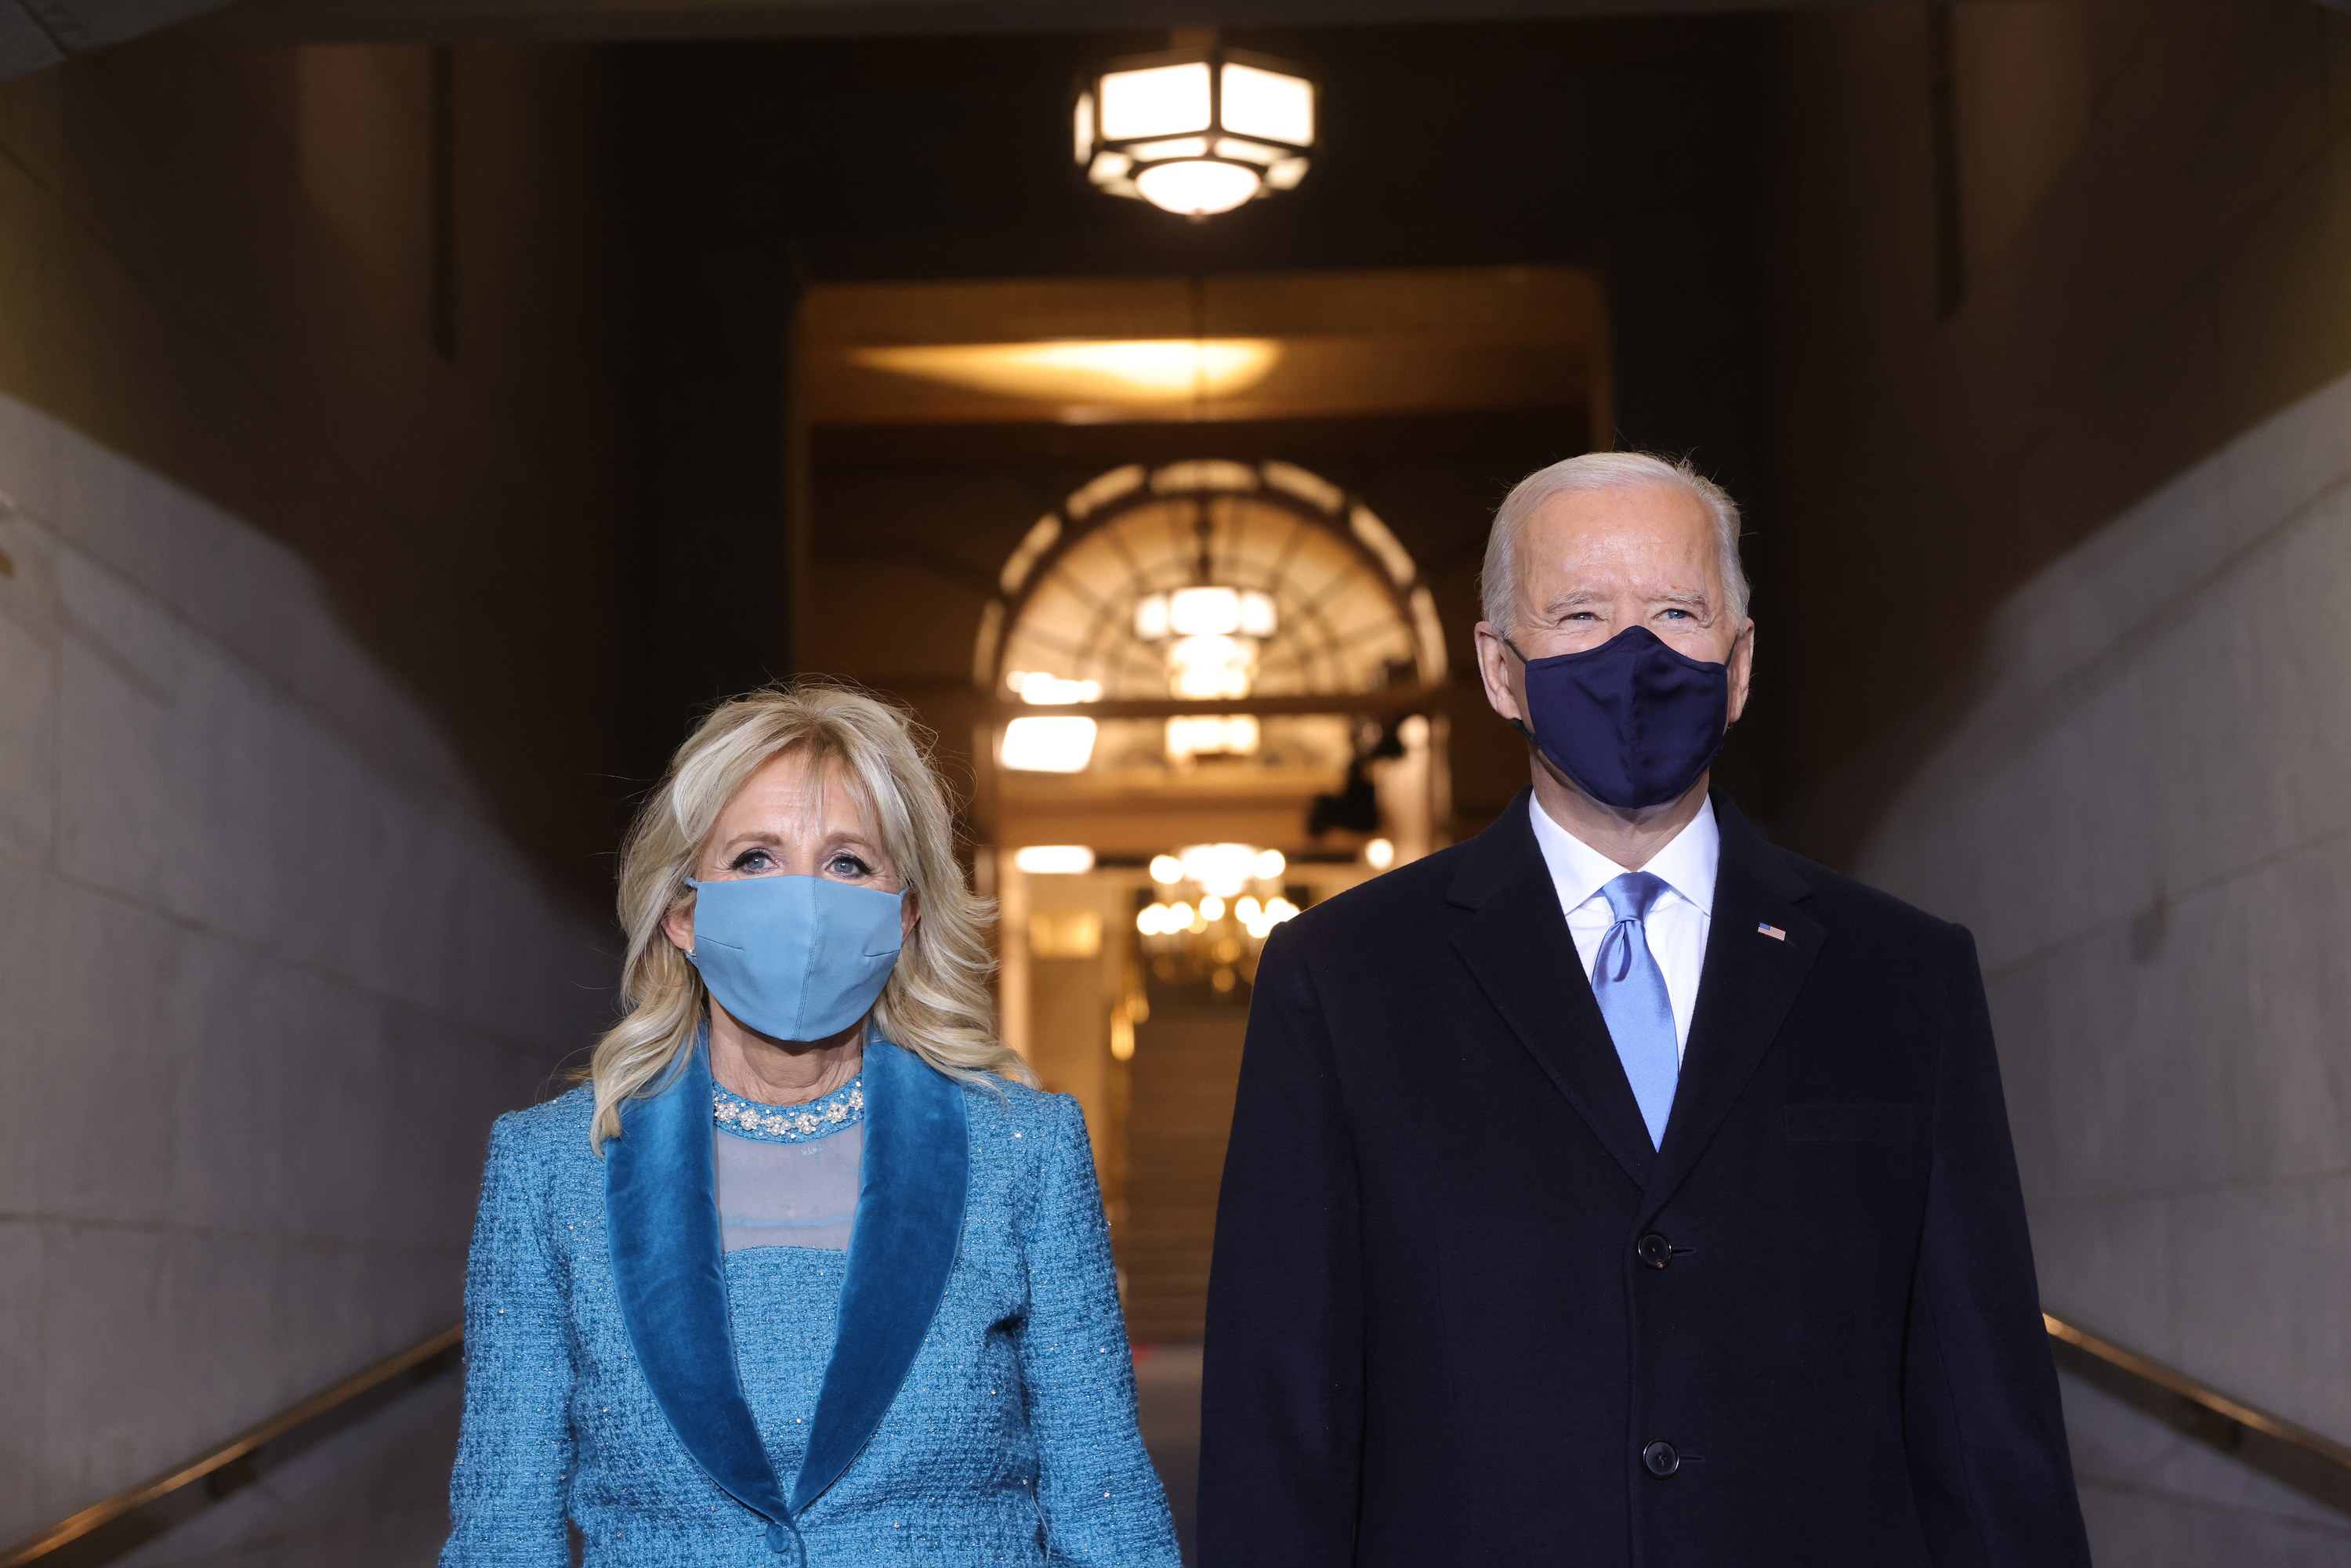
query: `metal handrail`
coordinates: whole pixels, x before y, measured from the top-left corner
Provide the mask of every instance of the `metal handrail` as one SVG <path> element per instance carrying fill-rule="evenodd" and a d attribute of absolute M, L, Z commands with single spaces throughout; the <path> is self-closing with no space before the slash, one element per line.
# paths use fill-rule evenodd
<path fill-rule="evenodd" d="M 2351 1512 L 2351 1448 L 2224 1393 L 2187 1374 L 2109 1341 L 2043 1311 L 2044 1326 L 2054 1345 L 2060 1364 L 2199 1440 L 2337 1511 Z"/>
<path fill-rule="evenodd" d="M 186 1460 L 117 1493 L 13 1545 L 0 1554 L 0 1568 L 19 1568 L 212 1474 L 392 1379 L 421 1366 L 462 1343 L 462 1325 L 452 1325 L 323 1389 Z"/>
<path fill-rule="evenodd" d="M 2185 1374 L 2044 1312 L 2043 1322 L 2061 1364 L 2199 1439 L 2330 1506 L 2351 1512 L 2351 1448 L 2240 1400 Z M 5 1550 L 0 1568 L 20 1568 L 227 1467 L 396 1377 L 419 1368 L 462 1344 L 462 1325 L 452 1325 L 299 1401 L 203 1453 L 104 1500 Z"/>

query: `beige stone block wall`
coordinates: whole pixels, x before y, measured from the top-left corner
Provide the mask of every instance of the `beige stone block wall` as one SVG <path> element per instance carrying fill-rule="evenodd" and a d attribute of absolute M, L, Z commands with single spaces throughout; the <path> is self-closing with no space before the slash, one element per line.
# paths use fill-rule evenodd
<path fill-rule="evenodd" d="M 1798 777 L 1782 835 L 1975 932 L 1982 952 L 2046 1303 L 2055 1311 L 2325 1433 L 2350 1436 L 2351 1003 L 2342 956 L 2351 936 L 2351 20 L 2300 0 L 1994 0 L 1949 11 L 1965 292 L 1949 317 L 1938 316 L 1928 91 L 1931 17 L 1923 6 L 1816 16 L 1787 27 L 1773 180 L 1787 198 L 1773 251 L 1782 476 L 1779 600 L 1760 606 L 1763 678 L 1791 686 L 1784 755 Z M 2076 1467 L 2101 1562 L 2351 1562 L 2351 1524 L 2069 1384 Z"/>
<path fill-rule="evenodd" d="M 585 53 L 468 48 L 455 54 L 456 353 L 433 340 L 432 58 L 423 49 L 215 50 L 156 43 L 0 86 L 0 1542 L 53 1522 L 453 1321 L 489 1120 L 554 1088 L 553 1071 L 608 1016 L 612 943 L 597 903 L 613 834 L 614 737 L 631 632 L 622 595 L 628 490 L 593 147 L 601 128 L 597 68 Z"/>

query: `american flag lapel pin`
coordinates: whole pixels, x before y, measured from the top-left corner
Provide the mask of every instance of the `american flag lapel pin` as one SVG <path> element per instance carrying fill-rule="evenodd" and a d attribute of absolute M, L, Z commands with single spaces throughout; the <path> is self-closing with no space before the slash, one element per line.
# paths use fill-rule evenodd
<path fill-rule="evenodd" d="M 1778 941 L 1784 941 L 1787 935 L 1785 931 L 1767 923 L 1760 923 L 1757 928 L 1759 933 Z"/>

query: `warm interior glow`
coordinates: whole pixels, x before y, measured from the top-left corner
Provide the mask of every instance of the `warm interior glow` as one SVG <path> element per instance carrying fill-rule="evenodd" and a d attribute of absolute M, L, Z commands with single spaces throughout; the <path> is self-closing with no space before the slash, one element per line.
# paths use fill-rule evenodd
<path fill-rule="evenodd" d="M 1302 180 L 1310 169 L 1310 159 L 1301 156 L 1282 160 L 1275 163 L 1268 170 L 1265 179 L 1266 184 L 1277 191 L 1293 190 Z"/>
<path fill-rule="evenodd" d="M 1200 884 L 1209 895 L 1226 899 L 1238 895 L 1253 875 L 1259 851 L 1253 845 L 1227 842 L 1186 846 L 1178 852 L 1178 859 L 1186 878 Z"/>
<path fill-rule="evenodd" d="M 1255 756 L 1260 746 L 1260 728 L 1257 717 L 1248 715 L 1177 716 L 1165 720 L 1165 751 L 1170 762 L 1181 763 L 1198 756 Z"/>
<path fill-rule="evenodd" d="M 1256 675 L 1257 653 L 1253 641 L 1217 634 L 1182 637 L 1169 647 L 1167 657 L 1171 692 L 1176 697 L 1198 700 L 1238 699 L 1247 697 Z"/>
<path fill-rule="evenodd" d="M 1104 74 L 1100 82 L 1100 123 L 1102 136 L 1110 141 L 1207 131 L 1210 123 L 1210 74 L 1206 60 Z"/>
<path fill-rule="evenodd" d="M 1073 716 L 1025 716 L 1012 719 L 1006 728 L 1000 753 L 1002 766 L 1019 771 L 1073 773 L 1083 771 L 1090 763 L 1098 730 L 1093 719 Z"/>
<path fill-rule="evenodd" d="M 1176 633 L 1186 636 L 1229 634 L 1240 630 L 1239 595 L 1234 589 L 1218 587 L 1196 587 L 1176 591 L 1169 600 L 1169 625 Z"/>
<path fill-rule="evenodd" d="M 1005 396 L 1063 402 L 1092 402 L 1230 396 L 1255 387 L 1274 367 L 1282 352 L 1278 342 L 1261 338 L 914 345 L 854 348 L 848 352 L 852 364 Z"/>
<path fill-rule="evenodd" d="M 1181 881 L 1184 874 L 1181 862 L 1174 855 L 1161 854 L 1153 857 L 1149 863 L 1149 873 L 1154 882 L 1162 884 L 1173 884 Z"/>
<path fill-rule="evenodd" d="M 1041 958 L 1094 958 L 1100 956 L 1102 934 L 1101 915 L 1093 910 L 1060 913 L 1039 912 L 1030 915 L 1029 936 L 1031 956 Z"/>
<path fill-rule="evenodd" d="M 1298 907 L 1285 897 L 1275 896 L 1260 908 L 1256 906 L 1254 900 L 1244 898 L 1237 907 L 1237 912 L 1245 929 L 1251 937 L 1261 941 L 1270 934 L 1273 926 L 1295 916 L 1299 912 Z"/>
<path fill-rule="evenodd" d="M 1144 199 L 1165 211 L 1181 215 L 1207 216 L 1233 210 L 1257 195 L 1263 183 L 1258 172 L 1245 165 L 1201 159 L 1160 163 L 1145 169 L 1134 177 L 1135 187 Z"/>
<path fill-rule="evenodd" d="M 1270 595 L 1260 591 L 1244 591 L 1239 597 L 1239 631 L 1245 635 L 1260 639 L 1272 638 L 1278 628 L 1278 619 L 1274 601 Z"/>
<path fill-rule="evenodd" d="M 1387 838 L 1374 838 L 1365 844 L 1363 852 L 1365 862 L 1375 871 L 1384 871 L 1393 864 L 1395 857 L 1395 844 Z"/>
<path fill-rule="evenodd" d="M 1025 702 L 1041 706 L 1060 706 L 1097 701 L 1102 694 L 1101 683 L 1091 680 L 1065 680 L 1042 672 L 1015 672 L 1007 674 L 1007 686 Z"/>
<path fill-rule="evenodd" d="M 1019 848 L 1015 853 L 1015 865 L 1020 872 L 1032 874 L 1081 874 L 1091 871 L 1096 862 L 1092 847 L 1080 845 L 1033 845 Z"/>
<path fill-rule="evenodd" d="M 1283 875 L 1287 868 L 1286 857 L 1278 850 L 1267 849 L 1259 852 L 1255 864 L 1255 873 L 1259 880 L 1272 881 Z"/>
<path fill-rule="evenodd" d="M 1238 135 L 1262 137 L 1301 148 L 1311 143 L 1314 132 L 1313 87 L 1303 78 L 1229 61 L 1222 66 L 1221 129 Z"/>

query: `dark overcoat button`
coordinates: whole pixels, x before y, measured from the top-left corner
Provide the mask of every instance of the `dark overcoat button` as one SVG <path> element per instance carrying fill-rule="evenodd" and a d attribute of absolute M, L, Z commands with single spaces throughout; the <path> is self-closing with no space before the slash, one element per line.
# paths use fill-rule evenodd
<path fill-rule="evenodd" d="M 1650 1231 L 1642 1235 L 1635 1244 L 1635 1253 L 1639 1260 L 1654 1270 L 1663 1270 L 1670 1263 L 1673 1250 L 1667 1239 L 1660 1233 Z"/>
<path fill-rule="evenodd" d="M 1668 1477 L 1677 1470 L 1680 1461 L 1678 1454 L 1671 1444 L 1662 1441 L 1655 1441 L 1643 1448 L 1641 1456 L 1644 1466 L 1653 1475 L 1660 1478 Z"/>

